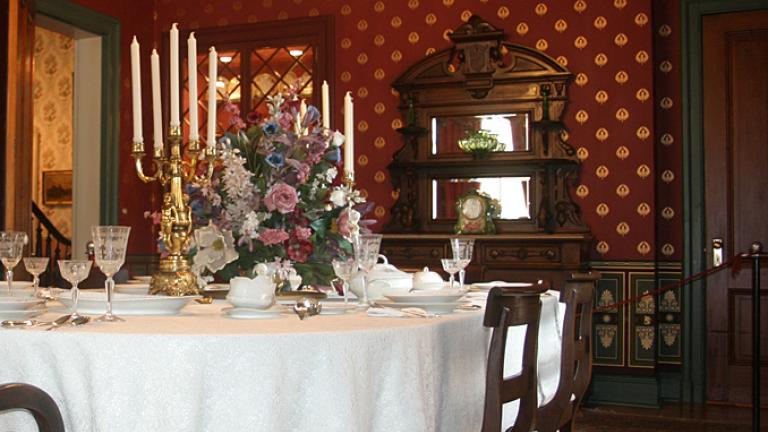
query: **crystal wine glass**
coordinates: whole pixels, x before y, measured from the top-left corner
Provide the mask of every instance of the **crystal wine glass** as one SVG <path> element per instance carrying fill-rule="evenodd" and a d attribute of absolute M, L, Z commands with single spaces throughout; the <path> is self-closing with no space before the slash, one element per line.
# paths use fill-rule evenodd
<path fill-rule="evenodd" d="M 459 262 L 454 258 L 444 258 L 440 260 L 444 271 L 449 274 L 449 281 L 451 289 L 453 289 L 455 280 L 455 274 L 463 269 L 459 266 Z"/>
<path fill-rule="evenodd" d="M 121 268 L 125 260 L 128 239 L 130 232 L 130 227 L 124 226 L 91 226 L 91 233 L 94 244 L 96 264 L 107 277 L 105 284 L 107 299 L 107 309 L 104 315 L 96 319 L 96 321 L 112 322 L 125 320 L 112 314 L 112 300 L 114 285 L 113 275 Z"/>
<path fill-rule="evenodd" d="M 49 261 L 49 257 L 24 257 L 23 262 L 27 271 L 28 272 L 33 275 L 33 297 L 40 297 L 39 289 L 40 275 L 45 272 Z"/>
<path fill-rule="evenodd" d="M 362 302 L 367 305 L 369 304 L 368 293 L 368 283 L 369 273 L 377 262 L 382 238 L 382 234 L 363 234 L 356 237 L 354 245 L 355 256 L 359 267 L 364 273 L 364 285 Z"/>
<path fill-rule="evenodd" d="M 8 295 L 11 295 L 13 275 L 13 268 L 20 262 L 23 252 L 23 248 L 27 241 L 27 236 L 25 232 L 11 231 L 0 231 L 0 260 L 6 269 L 6 274 L 8 290 Z"/>
<path fill-rule="evenodd" d="M 464 289 L 465 274 L 465 270 L 471 261 L 474 243 L 474 239 L 459 237 L 452 237 L 450 240 L 453 253 L 453 257 L 457 262 L 459 269 L 459 277 L 460 289 Z"/>
<path fill-rule="evenodd" d="M 341 277 L 343 283 L 342 288 L 345 307 L 348 303 L 349 282 L 357 270 L 359 265 L 356 257 L 347 257 L 345 258 L 332 259 L 332 265 L 335 273 L 340 279 Z"/>
<path fill-rule="evenodd" d="M 77 308 L 79 293 L 78 284 L 85 279 L 86 279 L 90 271 L 93 262 L 89 260 L 59 260 L 58 263 L 61 274 L 63 278 L 72 284 L 71 292 L 72 306 L 72 312 L 68 320 L 73 320 L 81 316 L 77 312 Z"/>

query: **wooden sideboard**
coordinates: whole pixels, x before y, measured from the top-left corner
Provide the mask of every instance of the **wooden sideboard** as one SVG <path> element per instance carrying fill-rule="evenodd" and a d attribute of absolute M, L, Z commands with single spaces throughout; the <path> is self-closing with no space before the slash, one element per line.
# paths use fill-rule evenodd
<path fill-rule="evenodd" d="M 578 233 L 566 234 L 508 234 L 463 236 L 475 239 L 473 260 L 468 269 L 467 282 L 500 280 L 509 281 L 526 281 L 542 279 L 550 281 L 556 290 L 572 272 L 585 271 L 589 248 L 592 238 L 590 234 Z M 381 251 L 391 263 L 403 270 L 410 271 L 420 270 L 425 266 L 444 275 L 440 261 L 441 258 L 450 258 L 452 253 L 449 241 L 451 234 L 384 234 Z"/>

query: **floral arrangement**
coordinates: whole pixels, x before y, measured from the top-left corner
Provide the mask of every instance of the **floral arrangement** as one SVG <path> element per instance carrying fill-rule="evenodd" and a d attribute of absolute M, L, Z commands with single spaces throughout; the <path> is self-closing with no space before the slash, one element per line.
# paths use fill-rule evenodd
<path fill-rule="evenodd" d="M 196 227 L 193 264 L 193 270 L 199 274 L 217 273 L 224 281 L 238 275 L 253 276 L 257 264 L 278 261 L 284 266 L 288 260 L 301 277 L 305 285 L 329 285 L 334 276 L 331 262 L 333 258 L 353 253 L 349 239 L 368 223 L 360 220 L 370 207 L 356 190 L 340 182 L 341 146 L 344 142 L 343 134 L 321 127 L 319 111 L 313 106 L 306 107 L 295 98 L 289 99 L 277 95 L 269 98 L 269 117 L 263 120 L 251 113 L 243 122 L 237 106 L 227 102 L 224 108 L 235 131 L 224 135 L 219 141 L 220 161 L 215 168 L 211 182 L 205 185 L 191 184 L 188 188 L 194 223 Z"/>

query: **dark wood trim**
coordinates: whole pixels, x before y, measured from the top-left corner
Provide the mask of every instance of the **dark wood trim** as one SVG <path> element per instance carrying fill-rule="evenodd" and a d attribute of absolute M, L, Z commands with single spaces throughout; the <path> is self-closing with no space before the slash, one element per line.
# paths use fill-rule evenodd
<path fill-rule="evenodd" d="M 705 237 L 703 117 L 703 96 L 702 19 L 704 15 L 765 9 L 765 0 L 681 0 L 681 37 L 682 91 L 682 120 L 684 239 L 683 277 L 687 277 L 705 270 L 707 241 Z M 682 400 L 686 402 L 702 403 L 705 399 L 706 353 L 706 279 L 691 284 L 684 299 L 683 328 L 683 339 Z"/>
<path fill-rule="evenodd" d="M 37 0 L 37 13 L 98 35 L 102 38 L 101 123 L 101 153 L 100 222 L 104 224 L 116 224 L 118 220 L 119 176 L 120 171 L 119 156 L 120 140 L 119 136 L 120 116 L 120 22 L 114 18 L 65 0 Z"/>
<path fill-rule="evenodd" d="M 7 109 L 7 104 L 8 64 L 7 59 L 8 55 L 7 42 L 0 45 L 0 131 L 4 131 L 0 135 L 0 155 L 5 155 L 6 151 Z M 10 0 L 3 0 L 0 3 L 0 31 L 4 36 L 4 40 L 7 40 L 9 29 L 9 14 Z M 5 183 L 7 158 L 3 157 L 0 163 L 0 191 L 5 191 Z M 0 200 L 0 227 L 5 227 L 5 200 Z"/>

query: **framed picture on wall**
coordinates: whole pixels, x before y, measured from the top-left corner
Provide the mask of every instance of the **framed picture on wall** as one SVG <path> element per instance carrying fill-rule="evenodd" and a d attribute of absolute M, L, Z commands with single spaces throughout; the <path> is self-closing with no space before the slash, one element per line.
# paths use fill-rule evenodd
<path fill-rule="evenodd" d="M 43 198 L 43 204 L 48 206 L 55 205 L 72 205 L 72 170 L 59 170 L 55 171 L 42 171 Z"/>

